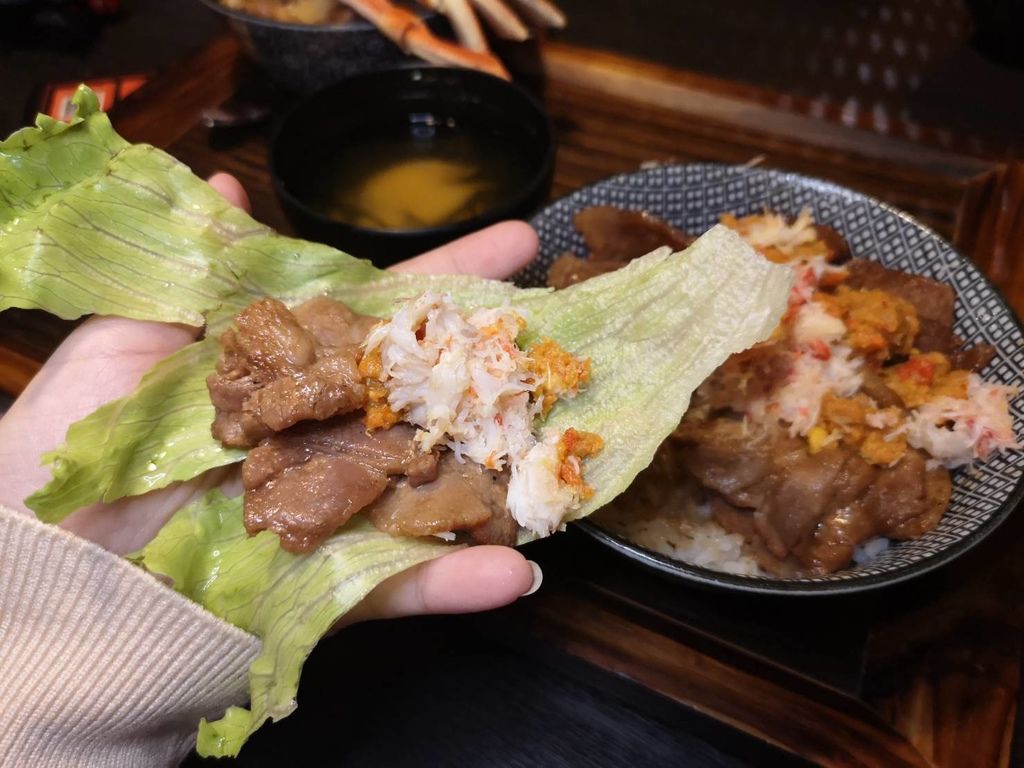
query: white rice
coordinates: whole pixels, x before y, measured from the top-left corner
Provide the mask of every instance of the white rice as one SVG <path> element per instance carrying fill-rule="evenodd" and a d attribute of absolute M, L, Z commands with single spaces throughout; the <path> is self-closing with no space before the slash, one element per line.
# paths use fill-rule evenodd
<path fill-rule="evenodd" d="M 755 561 L 743 552 L 743 537 L 738 534 L 729 534 L 712 520 L 686 520 L 682 518 L 658 518 L 650 520 L 636 520 L 630 523 L 624 532 L 627 538 L 648 549 L 676 560 L 693 565 L 736 575 L 756 576 L 764 574 Z"/>
<path fill-rule="evenodd" d="M 692 481 L 668 483 L 666 477 L 647 474 L 639 477 L 628 493 L 595 514 L 594 521 L 604 528 L 645 548 L 673 559 L 693 565 L 736 575 L 766 575 L 753 558 L 745 554 L 743 535 L 727 533 L 713 518 L 707 504 L 697 504 L 701 491 Z"/>
<path fill-rule="evenodd" d="M 853 561 L 858 564 L 870 561 L 888 549 L 890 545 L 890 540 L 882 536 L 878 536 L 863 542 L 854 548 Z"/>

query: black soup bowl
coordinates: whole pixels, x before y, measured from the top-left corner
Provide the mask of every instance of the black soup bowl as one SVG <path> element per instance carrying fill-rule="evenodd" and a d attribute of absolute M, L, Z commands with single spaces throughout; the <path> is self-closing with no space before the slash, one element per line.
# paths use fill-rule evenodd
<path fill-rule="evenodd" d="M 550 119 L 532 96 L 514 84 L 471 70 L 417 66 L 369 73 L 352 77 L 311 95 L 292 110 L 281 123 L 271 146 L 271 172 L 276 192 L 284 210 L 298 234 L 386 266 L 501 220 L 528 217 L 546 201 L 551 185 L 555 144 Z M 390 174 L 387 137 L 396 140 L 396 155 L 406 156 L 411 145 L 417 162 L 431 164 L 450 148 L 465 143 L 488 147 L 501 173 L 490 173 L 485 163 L 473 170 L 474 184 L 487 184 L 487 200 L 474 198 L 474 205 L 459 206 L 442 224 L 405 219 L 397 226 L 386 208 L 412 196 L 429 208 L 453 190 L 444 183 L 407 183 L 395 194 L 378 190 L 371 197 L 370 211 L 357 214 L 323 202 L 333 194 L 349 192 L 347 184 L 366 190 L 366 180 L 345 172 L 371 161 L 385 163 L 381 175 Z M 372 217 L 380 212 L 383 224 Z M 451 178 L 452 185 L 466 180 Z"/>

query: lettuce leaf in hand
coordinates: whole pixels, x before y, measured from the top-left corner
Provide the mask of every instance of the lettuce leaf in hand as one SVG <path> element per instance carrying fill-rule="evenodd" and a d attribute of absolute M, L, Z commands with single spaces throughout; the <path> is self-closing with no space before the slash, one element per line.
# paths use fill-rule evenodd
<path fill-rule="evenodd" d="M 686 405 L 690 392 L 720 364 L 723 344 L 737 352 L 769 334 L 777 319 L 775 300 L 788 283 L 788 274 L 754 259 L 740 238 L 723 227 L 715 227 L 680 257 L 688 266 L 674 263 L 668 249 L 635 261 L 625 268 L 556 293 L 544 290 L 519 290 L 508 284 L 461 276 L 409 276 L 399 284 L 383 280 L 357 288 L 316 285 L 315 291 L 297 290 L 295 302 L 325 292 L 364 313 L 386 315 L 398 300 L 430 290 L 448 291 L 464 307 L 492 306 L 509 300 L 529 313 L 531 319 L 523 343 L 547 336 L 557 339 L 563 347 L 592 358 L 595 375 L 590 394 L 584 401 L 562 401 L 548 419 L 561 429 L 571 426 L 603 435 L 608 448 L 588 463 L 588 476 L 603 481 L 604 466 L 628 454 L 634 475 L 650 462 L 642 452 L 628 453 L 627 448 L 647 443 L 645 435 L 667 434 L 673 427 L 674 409 L 662 407 L 666 401 Z M 223 448 L 209 432 L 214 412 L 204 383 L 217 358 L 217 345 L 210 338 L 187 348 L 153 369 L 135 392 L 98 410 L 70 428 L 65 444 L 42 458 L 55 467 L 51 481 L 25 501 L 46 522 L 58 522 L 80 506 L 141 494 L 244 458 L 244 452 Z M 626 486 L 632 477 L 616 483 L 602 482 L 578 514 L 583 516 L 605 504 Z M 620 384 L 603 375 L 616 370 L 644 372 Z M 617 403 L 617 410 L 582 407 L 587 403 Z M 687 365 L 679 368 L 683 349 L 690 351 Z M 679 283 L 679 269 L 687 270 L 686 282 Z M 637 326 L 638 312 L 648 324 Z"/>
<path fill-rule="evenodd" d="M 576 354 L 591 357 L 592 375 L 589 387 L 576 398 L 558 403 L 546 422 L 561 429 L 571 426 L 602 435 L 606 448 L 587 462 L 586 476 L 595 493 L 574 515 L 583 517 L 618 495 L 651 460 L 659 444 L 679 423 L 694 388 L 730 355 L 768 336 L 777 323 L 789 292 L 791 273 L 760 258 L 733 231 L 718 226 L 683 253 L 673 254 L 666 249 L 636 260 L 623 269 L 556 293 L 520 292 L 511 302 L 530 317 L 522 343 L 549 336 Z M 378 582 L 413 564 L 451 551 L 447 544 L 383 535 L 364 522 L 351 522 L 310 556 L 293 556 L 279 549 L 276 536 L 267 532 L 247 539 L 241 520 L 241 501 L 212 498 L 179 512 L 137 559 L 149 570 L 174 579 L 175 587 L 219 616 L 261 636 L 265 645 L 250 674 L 252 701 L 249 709 L 234 708 L 221 720 L 201 725 L 198 746 L 203 755 L 232 755 L 268 717 L 278 718 L 292 711 L 299 671 L 317 639 Z M 209 434 L 209 418 L 194 423 L 196 436 Z M 281 579 L 282 567 L 304 588 L 295 590 Z M 351 578 L 358 561 L 358 588 Z"/>
<path fill-rule="evenodd" d="M 223 447 L 210 433 L 215 411 L 206 388 L 206 378 L 213 370 L 220 350 L 215 338 L 210 336 L 176 353 L 150 370 L 133 393 L 111 402 L 71 426 L 64 444 L 41 458 L 54 469 L 49 483 L 24 501 L 45 522 L 58 523 L 77 509 L 100 501 L 108 502 L 157 490 L 177 481 L 190 480 L 209 470 L 244 459 L 244 452 Z M 348 285 L 331 287 L 317 282 L 294 290 L 290 303 L 294 304 L 316 295 L 329 294 L 362 314 L 385 316 L 397 300 L 429 290 L 451 293 L 466 307 L 493 306 L 509 299 L 517 291 L 511 284 L 459 276 L 403 275 L 401 280 L 391 280 L 392 273 L 376 270 L 382 278 L 358 288 Z M 525 293 L 548 293 L 544 290 Z"/>
<path fill-rule="evenodd" d="M 36 127 L 20 130 L 0 144 L 0 311 L 10 307 L 40 308 L 67 319 L 95 313 L 206 326 L 211 337 L 254 297 L 272 295 L 290 304 L 328 293 L 360 313 L 384 316 L 397 300 L 427 289 L 448 292 L 468 306 L 501 304 L 516 290 L 510 284 L 464 276 L 421 276 L 386 271 L 328 247 L 281 236 L 231 205 L 176 159 L 148 145 L 130 145 L 115 133 L 92 91 L 82 86 L 74 97 L 78 113 L 68 124 L 40 115 Z M 213 341 L 194 344 L 153 369 L 135 392 L 107 405 L 72 427 L 64 445 L 42 458 L 54 467 L 51 482 L 25 501 L 45 522 L 58 522 L 79 507 L 149 492 L 243 458 L 243 453 L 222 448 L 208 432 L 213 412 L 204 384 L 218 353 Z"/>
<path fill-rule="evenodd" d="M 431 291 L 445 292 L 465 308 L 510 303 L 528 315 L 523 343 L 550 336 L 572 353 L 592 358 L 591 385 L 578 397 L 560 402 L 548 418 L 551 425 L 597 432 L 605 439 L 605 450 L 587 462 L 587 480 L 596 492 L 576 513 L 586 516 L 625 489 L 682 417 L 694 388 L 730 355 L 768 336 L 785 308 L 792 272 L 758 257 L 734 232 L 716 227 L 683 253 L 655 252 L 618 271 L 559 292 L 531 289 L 465 276 L 425 276 L 386 272 L 327 247 L 281 237 L 231 206 L 180 163 L 154 148 L 119 140 L 87 90 L 77 95 L 78 116 L 69 126 L 44 119 L 0 144 L 0 306 L 38 307 L 67 318 L 97 312 L 206 326 L 211 338 L 255 296 L 273 295 L 291 305 L 323 293 L 363 313 L 385 317 L 399 300 Z M 387 577 L 452 549 L 441 541 L 391 537 L 356 518 L 310 555 L 284 553 L 273 533 L 245 536 L 240 501 L 213 494 L 177 513 L 135 560 L 213 613 L 261 637 L 264 649 L 252 668 L 250 709 L 232 708 L 222 720 L 201 725 L 198 748 L 206 755 L 233 755 L 266 719 L 283 717 L 292 710 L 301 666 L 318 639 L 371 589 Z M 155 367 L 135 391 L 72 426 L 66 444 L 48 457 L 55 465 L 54 480 L 30 499 L 41 518 L 53 521 L 93 501 L 137 495 L 242 458 L 244 453 L 223 448 L 209 433 L 214 412 L 204 385 L 216 357 L 216 345 L 210 340 L 194 344 Z"/>
<path fill-rule="evenodd" d="M 245 451 L 226 447 L 211 438 L 209 427 L 216 413 L 204 381 L 218 359 L 219 347 L 213 338 L 189 345 L 154 366 L 131 395 L 108 403 L 69 427 L 65 444 L 41 458 L 53 467 L 52 480 L 24 501 L 43 522 L 57 523 L 75 510 L 98 501 L 107 502 L 161 488 L 174 481 L 191 479 L 210 469 L 243 460 Z M 206 422 L 205 432 L 196 427 Z"/>

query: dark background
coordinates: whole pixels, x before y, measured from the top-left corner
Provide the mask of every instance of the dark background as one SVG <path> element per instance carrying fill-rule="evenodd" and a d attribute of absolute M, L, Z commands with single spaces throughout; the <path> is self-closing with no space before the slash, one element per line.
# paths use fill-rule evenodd
<path fill-rule="evenodd" d="M 512 635 L 491 629 L 470 617 L 426 617 L 353 626 L 319 644 L 304 668 L 299 710 L 283 721 L 266 725 L 253 736 L 236 759 L 202 759 L 193 754 L 181 768 L 269 768 L 288 765 L 343 766 L 347 768 L 420 768 L 427 765 L 471 768 L 657 768 L 680 765 L 689 768 L 807 768 L 811 764 L 589 664 L 552 649 L 519 633 Z"/>
<path fill-rule="evenodd" d="M 854 125 L 866 116 L 872 129 L 883 133 L 894 119 L 941 129 L 949 139 L 963 138 L 972 152 L 989 155 L 1021 154 L 1024 125 L 1024 3 L 1019 0 L 636 0 L 560 0 L 570 25 L 555 38 L 659 61 L 667 65 L 815 100 L 822 113 L 838 111 L 839 119 Z M 197 0 L 121 0 L 121 14 L 98 21 L 75 3 L 58 0 L 0 0 L 0 81 L 5 97 L 0 103 L 0 133 L 6 133 L 24 123 L 34 94 L 43 82 L 160 70 L 198 47 L 219 29 L 218 19 Z"/>
<path fill-rule="evenodd" d="M 60 81 L 159 71 L 200 46 L 220 29 L 219 19 L 196 0 L 122 0 L 122 13 L 112 18 L 97 17 L 73 4 L 34 0 L 27 4 L 30 8 L 17 7 L 9 0 L 0 0 L 0 84 L 4 96 L 0 101 L 0 134 L 4 135 L 24 124 L 36 105 L 32 102 L 41 86 L 50 81 Z"/>

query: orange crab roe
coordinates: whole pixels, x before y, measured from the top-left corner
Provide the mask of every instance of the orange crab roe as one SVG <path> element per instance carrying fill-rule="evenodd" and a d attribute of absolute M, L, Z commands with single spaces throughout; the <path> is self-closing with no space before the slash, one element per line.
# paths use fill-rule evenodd
<path fill-rule="evenodd" d="M 542 405 L 542 415 L 546 416 L 560 397 L 567 394 L 574 394 L 590 379 L 591 363 L 589 358 L 576 358 L 551 339 L 545 339 L 528 348 L 529 370 L 536 375 L 538 379 L 535 396 Z"/>
<path fill-rule="evenodd" d="M 380 429 L 388 429 L 398 423 L 401 419 L 400 414 L 391 409 L 387 401 L 388 395 L 387 387 L 379 380 L 384 369 L 379 348 L 363 356 L 358 365 L 358 372 L 365 382 L 367 389 L 367 402 L 365 408 L 364 425 L 369 432 Z"/>
<path fill-rule="evenodd" d="M 944 354 L 937 352 L 914 354 L 905 362 L 888 368 L 884 374 L 885 384 L 899 396 L 908 408 L 916 408 L 933 399 L 944 396 L 956 399 L 967 399 L 969 370 L 953 369 L 950 359 Z"/>
<path fill-rule="evenodd" d="M 817 293 L 813 299 L 822 304 L 831 314 L 842 319 L 847 327 L 845 339 L 851 348 L 878 366 L 895 354 L 908 354 L 911 350 L 913 341 L 920 327 L 916 309 L 908 302 L 882 290 L 854 289 L 840 285 L 834 294 Z"/>
<path fill-rule="evenodd" d="M 581 499 L 586 499 L 593 495 L 593 489 L 585 483 L 583 477 L 581 460 L 597 454 L 603 449 L 604 443 L 603 439 L 597 434 L 569 428 L 562 435 L 557 445 L 557 452 L 559 463 L 559 477 L 562 482 L 575 490 Z"/>

